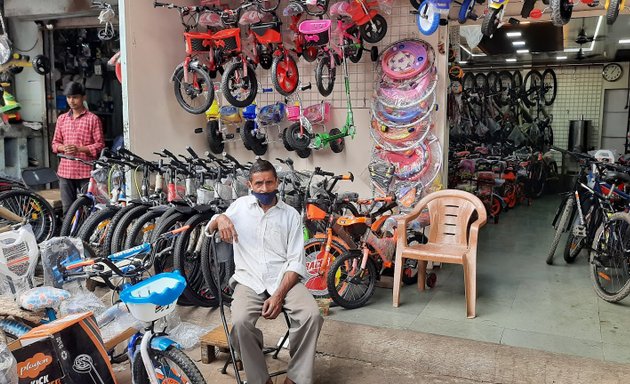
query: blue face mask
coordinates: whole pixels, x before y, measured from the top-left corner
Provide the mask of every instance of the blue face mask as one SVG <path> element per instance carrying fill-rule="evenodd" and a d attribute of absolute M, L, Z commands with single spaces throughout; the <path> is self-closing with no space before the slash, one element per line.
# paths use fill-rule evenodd
<path fill-rule="evenodd" d="M 271 205 L 273 203 L 275 196 L 276 198 L 277 191 L 263 193 L 259 193 L 251 191 L 252 195 L 255 196 L 260 203 L 261 204 L 265 206 Z"/>

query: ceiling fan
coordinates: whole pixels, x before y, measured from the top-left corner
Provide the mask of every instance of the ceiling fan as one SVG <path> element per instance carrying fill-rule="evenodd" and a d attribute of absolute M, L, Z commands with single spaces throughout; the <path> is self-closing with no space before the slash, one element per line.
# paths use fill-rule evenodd
<path fill-rule="evenodd" d="M 585 54 L 583 49 L 583 45 L 591 43 L 594 41 L 598 41 L 605 36 L 587 36 L 584 26 L 584 17 L 582 20 L 582 26 L 578 33 L 578 34 L 574 42 L 580 46 L 578 53 L 577 51 L 576 60 L 583 60 L 592 58 L 602 56 L 602 54 Z"/>

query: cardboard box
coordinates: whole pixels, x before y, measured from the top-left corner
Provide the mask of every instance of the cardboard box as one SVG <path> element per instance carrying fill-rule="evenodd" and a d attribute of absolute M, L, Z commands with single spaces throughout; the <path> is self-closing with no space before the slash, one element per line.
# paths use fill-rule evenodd
<path fill-rule="evenodd" d="M 12 351 L 18 363 L 18 370 L 19 384 L 117 384 L 108 356 L 103 344 L 97 324 L 91 312 L 70 315 L 63 318 L 35 328 L 20 338 L 21 348 Z"/>

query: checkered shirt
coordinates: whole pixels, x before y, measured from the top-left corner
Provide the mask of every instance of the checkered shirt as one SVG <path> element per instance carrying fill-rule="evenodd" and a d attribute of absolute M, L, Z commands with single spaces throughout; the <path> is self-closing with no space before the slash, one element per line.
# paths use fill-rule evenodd
<path fill-rule="evenodd" d="M 52 152 L 58 153 L 58 146 L 72 144 L 78 146 L 86 146 L 89 150 L 91 154 L 79 153 L 73 156 L 86 160 L 93 160 L 97 159 L 101 151 L 105 146 L 103 132 L 102 123 L 98 116 L 86 110 L 74 119 L 71 109 L 70 111 L 59 116 L 57 122 L 52 145 Z M 82 179 L 89 178 L 92 168 L 88 165 L 83 164 L 79 162 L 61 158 L 57 173 L 59 177 L 70 179 Z"/>

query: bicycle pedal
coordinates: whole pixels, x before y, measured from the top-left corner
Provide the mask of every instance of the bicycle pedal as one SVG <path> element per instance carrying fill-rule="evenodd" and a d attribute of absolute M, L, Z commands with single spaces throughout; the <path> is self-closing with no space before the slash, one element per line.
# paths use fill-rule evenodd
<path fill-rule="evenodd" d="M 225 138 L 228 139 L 234 139 L 235 135 L 233 133 L 229 133 L 225 135 Z"/>

